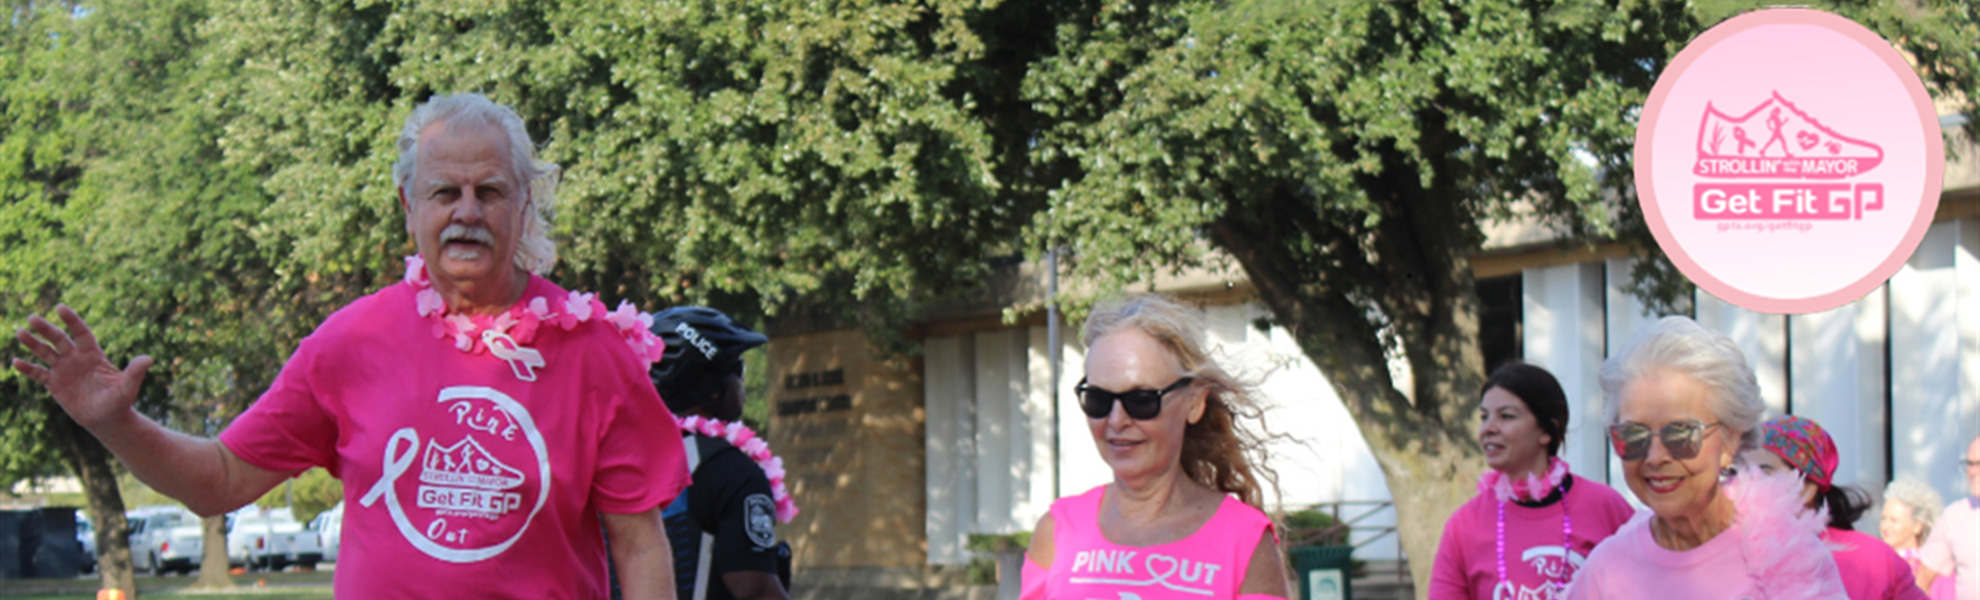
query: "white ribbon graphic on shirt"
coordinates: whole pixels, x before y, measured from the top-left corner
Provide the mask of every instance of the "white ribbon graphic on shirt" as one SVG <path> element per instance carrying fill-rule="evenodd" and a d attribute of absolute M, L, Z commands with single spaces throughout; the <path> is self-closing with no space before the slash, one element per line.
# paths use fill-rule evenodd
<path fill-rule="evenodd" d="M 405 474 L 415 462 L 420 442 L 416 429 L 409 427 L 398 429 L 384 446 L 383 471 L 380 478 L 360 500 L 361 507 L 369 507 L 382 497 L 400 533 L 417 548 L 436 559 L 457 563 L 477 562 L 498 555 L 516 543 L 528 529 L 534 518 L 546 505 L 553 479 L 545 442 L 526 409 L 509 396 L 492 388 L 476 386 L 457 386 L 443 389 L 436 400 L 442 404 L 459 399 L 484 399 L 494 403 L 518 422 L 536 455 L 539 468 L 539 496 L 524 523 L 511 538 L 492 546 L 469 549 L 460 549 L 443 546 L 414 526 L 402 507 L 395 490 L 397 479 Z"/>
<path fill-rule="evenodd" d="M 1150 554 L 1144 560 L 1143 566 L 1154 577 L 1144 581 L 1118 579 L 1074 577 L 1069 579 L 1069 583 L 1082 583 L 1124 585 L 1143 587 L 1159 584 L 1169 589 L 1186 593 L 1208 596 L 1213 594 L 1212 590 L 1186 587 L 1170 583 L 1168 578 L 1178 574 L 1182 567 L 1179 560 L 1173 557 L 1157 554 Z M 1158 573 L 1155 566 L 1158 559 L 1168 562 L 1168 569 Z M 1198 564 L 1197 577 L 1201 577 L 1202 565 Z M 1193 577 L 1184 577 L 1185 580 L 1194 581 Z"/>
<path fill-rule="evenodd" d="M 505 333 L 489 329 L 482 332 L 481 336 L 484 343 L 489 349 L 492 355 L 507 362 L 518 379 L 527 382 L 532 382 L 536 380 L 535 368 L 545 367 L 546 363 L 539 351 L 521 345 Z"/>

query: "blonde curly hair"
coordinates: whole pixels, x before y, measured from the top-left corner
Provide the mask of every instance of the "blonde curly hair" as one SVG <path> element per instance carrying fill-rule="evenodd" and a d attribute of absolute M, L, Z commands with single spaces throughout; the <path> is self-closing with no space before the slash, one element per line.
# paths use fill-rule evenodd
<path fill-rule="evenodd" d="M 1204 417 L 1186 427 L 1180 461 L 1186 476 L 1203 485 L 1233 496 L 1254 507 L 1263 509 L 1263 480 L 1276 480 L 1276 474 L 1265 463 L 1264 438 L 1237 423 L 1241 420 L 1262 424 L 1261 404 L 1254 386 L 1242 381 L 1223 368 L 1209 353 L 1202 312 L 1162 294 L 1142 294 L 1113 299 L 1096 305 L 1083 326 L 1083 342 L 1089 347 L 1102 336 L 1130 326 L 1154 338 L 1176 359 L 1185 376 L 1193 377 L 1197 385 L 1206 388 Z"/>

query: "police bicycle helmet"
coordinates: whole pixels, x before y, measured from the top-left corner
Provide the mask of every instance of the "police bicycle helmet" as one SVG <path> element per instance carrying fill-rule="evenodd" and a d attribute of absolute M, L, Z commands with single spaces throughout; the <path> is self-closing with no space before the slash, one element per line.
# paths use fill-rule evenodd
<path fill-rule="evenodd" d="M 701 306 L 673 307 L 654 315 L 651 331 L 665 343 L 663 357 L 648 370 L 652 382 L 670 410 L 679 414 L 695 409 L 723 390 L 726 376 L 742 374 L 742 353 L 768 342 L 767 337 L 737 324 L 721 311 Z"/>

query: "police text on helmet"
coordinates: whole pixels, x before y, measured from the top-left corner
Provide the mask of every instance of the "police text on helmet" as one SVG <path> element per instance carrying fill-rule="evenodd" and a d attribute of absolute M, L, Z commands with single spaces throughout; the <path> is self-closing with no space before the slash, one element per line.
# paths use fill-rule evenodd
<path fill-rule="evenodd" d="M 686 323 L 678 323 L 675 329 L 685 339 L 711 361 L 715 359 L 716 351 L 714 344 L 702 337 L 700 332 Z"/>

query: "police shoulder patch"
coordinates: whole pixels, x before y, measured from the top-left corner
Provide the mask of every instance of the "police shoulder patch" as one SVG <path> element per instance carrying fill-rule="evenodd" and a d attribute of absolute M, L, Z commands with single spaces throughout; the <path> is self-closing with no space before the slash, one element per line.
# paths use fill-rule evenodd
<path fill-rule="evenodd" d="M 752 494 L 744 497 L 745 509 L 745 531 L 753 544 L 762 548 L 773 546 L 776 542 L 774 531 L 775 515 L 775 504 L 768 494 Z"/>

